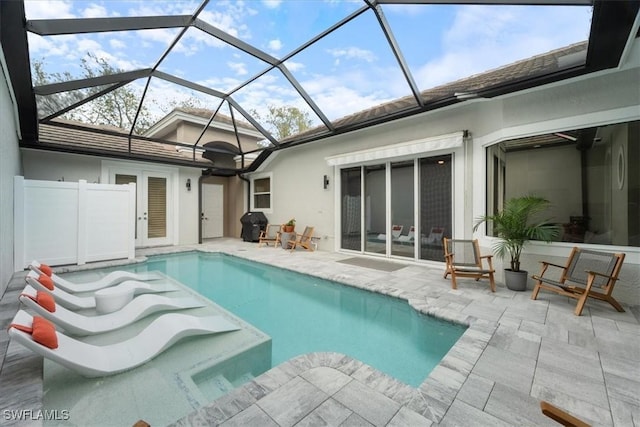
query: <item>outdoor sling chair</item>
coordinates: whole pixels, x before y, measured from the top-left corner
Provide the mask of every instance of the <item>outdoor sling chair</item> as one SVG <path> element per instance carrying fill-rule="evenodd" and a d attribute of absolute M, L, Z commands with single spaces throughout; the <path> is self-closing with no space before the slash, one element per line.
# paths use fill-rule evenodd
<path fill-rule="evenodd" d="M 179 313 L 167 313 L 156 318 L 137 335 L 124 341 L 102 345 L 94 345 L 77 340 L 55 330 L 55 326 L 44 318 L 37 316 L 33 317 L 23 310 L 19 310 L 10 325 L 8 332 L 11 338 L 32 351 L 86 377 L 97 377 L 114 374 L 134 368 L 147 362 L 178 341 L 186 337 L 233 331 L 241 328 L 220 315 L 200 317 Z"/>
<path fill-rule="evenodd" d="M 562 266 L 541 260 L 542 269 L 539 275 L 532 276 L 536 283 L 530 299 L 537 299 L 539 291 L 543 289 L 578 300 L 574 313 L 580 317 L 588 297 L 594 298 L 608 302 L 619 312 L 624 312 L 623 307 L 611 296 L 625 257 L 625 253 L 612 253 L 581 249 L 574 246 L 565 266 Z M 560 276 L 557 280 L 544 274 L 560 268 Z M 555 268 L 549 271 L 549 267 Z"/>
<path fill-rule="evenodd" d="M 274 247 L 277 247 L 280 242 L 282 226 L 278 224 L 268 224 L 265 229 L 260 232 L 259 239 L 258 248 L 263 244 L 269 245 L 269 243 L 273 243 Z"/>
<path fill-rule="evenodd" d="M 422 238 L 422 244 L 436 246 L 441 246 L 444 233 L 444 227 L 432 227 L 428 236 Z"/>
<path fill-rule="evenodd" d="M 95 281 L 83 283 L 73 283 L 55 274 L 49 266 L 32 260 L 28 268 L 40 274 L 44 274 L 52 278 L 55 285 L 64 290 L 71 293 L 92 291 L 116 285 L 126 280 L 146 281 L 163 279 L 164 277 L 158 273 L 154 272 L 146 273 L 135 273 L 124 271 L 114 271 Z"/>
<path fill-rule="evenodd" d="M 445 280 L 450 273 L 452 284 L 452 289 L 457 289 L 457 278 L 462 277 L 468 277 L 473 278 L 477 281 L 480 279 L 488 279 L 491 291 L 495 292 L 496 288 L 494 278 L 495 271 L 493 267 L 491 255 L 481 255 L 477 238 L 474 240 L 456 240 L 444 238 L 444 253 L 446 265 L 446 269 L 444 275 Z M 483 258 L 487 261 L 488 269 L 483 266 Z"/>
<path fill-rule="evenodd" d="M 575 417 L 563 410 L 545 401 L 541 401 L 540 404 L 541 410 L 544 415 L 552 419 L 562 425 L 566 427 L 590 427 L 590 425 Z"/>
<path fill-rule="evenodd" d="M 415 227 L 411 226 L 407 235 L 400 235 L 396 240 L 396 241 L 401 242 L 413 242 L 415 238 Z"/>
<path fill-rule="evenodd" d="M 399 238 L 401 234 L 403 229 L 403 225 L 392 225 L 391 233 L 392 237 L 394 240 Z M 386 241 L 386 234 L 378 234 L 377 239 L 379 240 Z"/>
<path fill-rule="evenodd" d="M 73 310 L 81 309 L 96 308 L 96 299 L 95 295 L 83 296 L 78 296 L 67 292 L 55 286 L 51 278 L 45 275 L 39 275 L 34 271 L 30 271 L 26 277 L 26 282 L 37 290 L 45 291 L 52 294 L 58 303 L 60 305 Z M 118 291 L 122 293 L 132 292 L 134 294 L 166 292 L 179 290 L 179 288 L 170 283 L 165 283 L 151 284 L 144 282 L 129 280 L 108 288 L 110 290 Z M 102 292 L 107 289 L 100 289 L 95 292 Z"/>
<path fill-rule="evenodd" d="M 193 297 L 171 298 L 153 294 L 145 294 L 134 299 L 118 311 L 102 315 L 88 316 L 82 315 L 55 304 L 55 300 L 52 295 L 42 291 L 38 291 L 27 284 L 19 298 L 24 305 L 34 311 L 37 315 L 41 316 L 62 328 L 68 333 L 77 336 L 82 336 L 98 334 L 121 328 L 131 324 L 140 319 L 157 312 L 195 308 L 207 306 L 203 302 Z"/>
<path fill-rule="evenodd" d="M 297 234 L 295 238 L 288 241 L 287 245 L 291 250 L 291 251 L 295 250 L 297 246 L 299 246 L 307 250 L 313 251 L 312 244 L 312 239 L 313 235 L 314 227 L 309 227 L 307 226 L 302 234 Z"/>

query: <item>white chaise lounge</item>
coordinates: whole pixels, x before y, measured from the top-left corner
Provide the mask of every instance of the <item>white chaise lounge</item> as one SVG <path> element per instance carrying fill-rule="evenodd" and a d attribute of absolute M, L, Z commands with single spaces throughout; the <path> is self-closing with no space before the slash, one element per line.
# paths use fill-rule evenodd
<path fill-rule="evenodd" d="M 30 271 L 26 277 L 26 282 L 37 290 L 48 292 L 52 294 L 58 304 L 65 307 L 73 310 L 95 308 L 96 306 L 96 299 L 95 295 L 83 296 L 78 296 L 67 292 L 62 289 L 55 286 L 50 286 L 54 289 L 51 289 L 41 282 L 45 280 L 48 276 L 40 275 L 34 271 Z M 170 283 L 165 283 L 151 284 L 149 283 L 129 280 L 108 288 L 110 290 L 119 291 L 123 294 L 132 294 L 153 293 L 175 291 L 181 289 Z M 96 292 L 106 291 L 106 289 L 100 289 Z"/>
<path fill-rule="evenodd" d="M 158 280 L 165 279 L 159 272 L 139 273 L 135 273 L 124 271 L 114 271 L 95 281 L 82 283 L 73 283 L 53 273 L 50 267 L 37 261 L 32 261 L 28 268 L 39 274 L 44 274 L 51 277 L 55 285 L 64 290 L 71 293 L 82 292 L 90 292 L 116 285 L 125 281 L 130 280 L 143 281 Z"/>
<path fill-rule="evenodd" d="M 19 310 L 8 330 L 11 339 L 40 355 L 62 365 L 87 377 L 97 377 L 115 374 L 137 367 L 147 362 L 181 339 L 187 337 L 233 331 L 241 328 L 220 315 L 199 317 L 178 313 L 168 313 L 157 318 L 136 336 L 121 342 L 99 346 L 82 342 L 56 331 L 51 332 L 55 341 L 55 348 L 50 348 L 50 337 L 43 344 L 36 342 L 36 332 L 26 332 L 20 329 L 31 329 L 35 318 L 23 310 Z"/>
<path fill-rule="evenodd" d="M 41 303 L 42 291 L 38 291 L 29 285 L 27 285 L 20 296 L 20 301 L 38 315 L 43 317 L 64 329 L 67 333 L 77 336 L 93 335 L 118 329 L 131 324 L 151 314 L 163 311 L 176 310 L 204 307 L 205 303 L 193 297 L 185 297 L 173 298 L 152 294 L 142 295 L 134 299 L 118 311 L 107 314 L 94 316 L 86 316 L 72 311 L 62 306 L 55 304 L 54 298 L 50 297 L 53 307 Z M 52 308 L 56 311 L 51 312 Z"/>

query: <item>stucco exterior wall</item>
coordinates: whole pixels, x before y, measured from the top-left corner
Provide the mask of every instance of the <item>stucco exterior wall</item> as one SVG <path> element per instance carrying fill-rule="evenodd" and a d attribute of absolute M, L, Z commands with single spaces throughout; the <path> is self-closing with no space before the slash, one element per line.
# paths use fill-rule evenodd
<path fill-rule="evenodd" d="M 272 173 L 272 211 L 268 216 L 271 222 L 283 222 L 292 217 L 296 218 L 299 230 L 306 225 L 316 226 L 315 234 L 320 237 L 319 250 L 334 250 L 338 217 L 336 202 L 340 190 L 336 185 L 336 171 L 327 164 L 326 158 L 355 151 L 427 138 L 464 130 L 468 130 L 471 137 L 458 155 L 464 159 L 463 167 L 454 170 L 455 180 L 464 182 L 462 193 L 455 196 L 464 200 L 464 207 L 453 212 L 457 222 L 462 216 L 463 227 L 459 227 L 455 237 L 479 237 L 484 251 L 490 252 L 492 238 L 472 232 L 474 219 L 485 213 L 486 197 L 486 170 L 485 147 L 507 139 L 557 131 L 640 119 L 640 97 L 636 87 L 640 77 L 637 60 L 632 54 L 631 61 L 633 68 L 603 72 L 498 98 L 474 100 L 458 105 L 281 151 L 274 155 L 255 173 Z M 620 249 L 627 253 L 621 282 L 616 289 L 617 296 L 624 302 L 640 305 L 640 249 L 629 247 L 600 247 L 605 250 Z M 531 243 L 526 249 L 522 265 L 536 272 L 539 259 L 550 259 L 562 262 L 570 252 L 571 244 L 559 243 L 550 245 Z M 324 174 L 332 178 L 328 190 L 323 189 L 322 181 Z M 497 269 L 503 269 L 502 263 L 498 260 Z M 547 186 L 543 181 L 534 184 Z"/>
<path fill-rule="evenodd" d="M 14 271 L 14 258 L 13 254 L 14 244 L 14 222 L 13 207 L 14 203 L 13 178 L 17 175 L 21 175 L 21 159 L 18 144 L 18 127 L 16 106 L 13 101 L 8 77 L 4 60 L 4 53 L 0 49 L 0 100 L 0 156 L 0 297 L 2 296 Z"/>
<path fill-rule="evenodd" d="M 76 182 L 82 179 L 90 183 L 100 183 L 101 177 L 101 160 L 97 157 L 61 153 L 50 151 L 27 149 L 23 149 L 22 154 L 24 165 L 24 179 Z"/>

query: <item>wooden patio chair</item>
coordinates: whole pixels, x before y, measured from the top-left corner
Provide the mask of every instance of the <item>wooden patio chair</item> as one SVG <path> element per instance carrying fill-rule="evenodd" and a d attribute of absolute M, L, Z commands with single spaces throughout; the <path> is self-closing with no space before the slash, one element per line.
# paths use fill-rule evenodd
<path fill-rule="evenodd" d="M 313 251 L 312 242 L 314 227 L 309 227 L 307 226 L 302 234 L 296 234 L 295 239 L 290 240 L 287 244 L 289 249 L 290 248 L 292 252 L 298 246 L 310 251 Z"/>
<path fill-rule="evenodd" d="M 276 248 L 280 243 L 282 226 L 279 224 L 268 224 L 265 229 L 260 232 L 259 239 L 258 247 L 260 247 L 264 242 L 267 246 L 272 242 Z"/>
<path fill-rule="evenodd" d="M 571 415 L 565 411 L 545 401 L 541 401 L 540 404 L 541 410 L 544 415 L 552 419 L 562 425 L 566 427 L 590 427 L 590 425 L 579 419 Z"/>
<path fill-rule="evenodd" d="M 557 293 L 578 300 L 574 314 L 580 317 L 588 297 L 605 301 L 609 303 L 619 312 L 624 312 L 623 307 L 611 296 L 625 257 L 625 253 L 612 253 L 583 249 L 574 247 L 567 261 L 566 267 L 541 260 L 542 268 L 540 274 L 531 277 L 537 282 L 530 299 L 537 299 L 538 293 L 542 289 Z M 562 270 L 559 280 L 544 276 L 550 266 Z"/>
<path fill-rule="evenodd" d="M 480 279 L 488 279 L 491 291 L 495 292 L 496 288 L 495 284 L 494 275 L 495 271 L 492 262 L 492 255 L 481 255 L 478 240 L 457 240 L 444 238 L 444 252 L 446 267 L 444 279 L 451 273 L 452 289 L 457 289 L 457 277 L 468 277 L 473 278 L 477 281 Z M 488 269 L 483 264 L 483 259 L 487 261 Z"/>

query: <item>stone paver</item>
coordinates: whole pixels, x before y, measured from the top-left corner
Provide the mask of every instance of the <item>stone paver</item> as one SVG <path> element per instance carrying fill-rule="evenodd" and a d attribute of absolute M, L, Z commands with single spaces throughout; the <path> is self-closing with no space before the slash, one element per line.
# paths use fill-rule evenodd
<path fill-rule="evenodd" d="M 350 357 L 334 353 L 316 353 L 300 356 L 272 369 L 243 386 L 178 420 L 175 425 L 369 426 L 374 425 L 399 426 L 461 426 L 555 425 L 540 413 L 539 400 L 546 400 L 595 425 L 631 426 L 640 419 L 640 307 L 626 307 L 626 313 L 618 313 L 607 304 L 589 301 L 581 318 L 573 315 L 575 301 L 542 291 L 537 301 L 531 301 L 529 292 L 511 292 L 498 283 L 497 293 L 491 293 L 484 284 L 461 280 L 458 290 L 451 290 L 450 281 L 442 279 L 442 267 L 411 264 L 392 272 L 337 262 L 353 256 L 341 253 L 296 251 L 292 253 L 231 239 L 216 239 L 205 244 L 186 247 L 155 248 L 138 252 L 140 256 L 187 250 L 218 251 L 407 300 L 417 311 L 470 326 L 467 331 L 418 389 L 407 386 Z M 33 371 L 26 363 L 33 365 L 33 358 L 20 362 L 20 349 L 7 353 L 7 363 L 12 369 L 0 372 L 0 387 L 11 386 L 11 397 L 0 392 L 0 407 L 13 407 L 16 400 L 31 401 L 35 410 L 42 406 L 42 386 L 15 376 L 13 372 Z M 10 319 L 17 306 L 8 306 L 6 295 L 0 302 L 0 320 Z M 6 337 L 0 330 L 0 356 L 5 357 Z M 11 301 L 20 289 L 10 286 Z M 20 282 L 23 278 L 17 273 L 13 281 Z M 118 263 L 101 263 L 96 266 L 114 265 Z"/>

